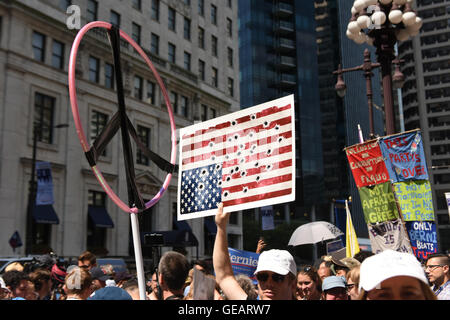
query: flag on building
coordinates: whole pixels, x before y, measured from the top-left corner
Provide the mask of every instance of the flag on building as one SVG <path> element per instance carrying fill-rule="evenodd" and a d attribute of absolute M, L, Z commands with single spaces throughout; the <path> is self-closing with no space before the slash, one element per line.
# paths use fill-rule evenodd
<path fill-rule="evenodd" d="M 356 233 L 352 222 L 351 214 L 349 209 L 347 200 L 345 201 L 346 209 L 346 217 L 347 215 L 346 224 L 346 257 L 352 257 L 357 253 L 360 251 Z"/>
<path fill-rule="evenodd" d="M 221 201 L 228 212 L 236 211 L 287 202 L 295 200 L 295 135 L 294 100 L 292 95 L 253 107 L 245 109 L 214 119 L 181 129 L 180 134 L 180 156 L 178 190 L 178 220 L 182 220 L 212 215 L 216 213 L 217 206 Z"/>

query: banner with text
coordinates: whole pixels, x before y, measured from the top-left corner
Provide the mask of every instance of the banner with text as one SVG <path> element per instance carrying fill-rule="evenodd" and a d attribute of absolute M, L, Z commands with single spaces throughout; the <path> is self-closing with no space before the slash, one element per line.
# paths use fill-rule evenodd
<path fill-rule="evenodd" d="M 36 200 L 36 205 L 50 205 L 54 203 L 53 192 L 53 188 L 51 168 L 51 164 L 48 162 L 36 162 L 37 187 Z"/>
<path fill-rule="evenodd" d="M 372 248 L 372 252 L 376 254 L 389 249 L 392 250 L 402 252 L 413 253 L 410 242 L 400 219 L 395 219 L 397 220 L 383 222 L 375 225 L 368 224 L 369 236 L 371 242 Z"/>
<path fill-rule="evenodd" d="M 228 248 L 233 271 L 234 275 L 243 274 L 249 277 L 254 281 L 256 281 L 254 274 L 256 270 L 257 264 L 258 264 L 259 254 L 252 252 L 230 248 Z"/>
<path fill-rule="evenodd" d="M 394 183 L 394 192 L 400 207 L 401 212 L 405 221 L 434 221 L 434 213 L 431 187 L 429 181 L 425 180 L 419 180 L 415 181 L 411 181 Z"/>
<path fill-rule="evenodd" d="M 434 222 L 423 222 L 415 221 L 413 222 L 406 222 L 406 227 L 411 242 L 411 246 L 414 253 L 417 258 L 422 259 L 426 259 L 429 254 L 436 253 L 438 248 L 437 243 L 437 239 L 436 226 Z"/>
<path fill-rule="evenodd" d="M 389 174 L 384 161 L 378 141 L 371 140 L 365 143 L 353 146 L 346 149 L 346 152 L 350 167 L 356 184 L 358 188 L 383 183 L 389 181 Z"/>
<path fill-rule="evenodd" d="M 365 219 L 366 223 L 375 223 L 382 222 L 399 218 L 399 214 L 394 194 L 390 182 L 375 185 L 375 186 L 359 188 L 359 192 L 363 209 Z"/>
<path fill-rule="evenodd" d="M 380 147 L 385 160 L 386 165 L 391 181 L 396 182 L 404 181 L 412 179 L 419 180 L 428 180 L 428 175 L 421 133 L 419 131 L 415 131 L 399 135 L 387 137 L 380 140 Z"/>

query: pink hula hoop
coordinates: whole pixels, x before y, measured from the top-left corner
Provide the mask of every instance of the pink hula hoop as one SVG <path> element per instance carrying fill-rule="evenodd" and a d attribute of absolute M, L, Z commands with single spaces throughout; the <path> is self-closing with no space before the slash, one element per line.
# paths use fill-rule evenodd
<path fill-rule="evenodd" d="M 87 24 L 79 31 L 74 41 L 70 54 L 68 79 L 69 85 L 69 92 L 72 112 L 77 132 L 83 151 L 87 152 L 91 149 L 87 140 L 80 120 L 75 83 L 75 71 L 77 54 L 80 43 L 85 34 L 91 29 L 97 27 L 104 28 L 108 30 L 113 26 L 109 23 L 101 21 L 95 21 Z M 175 165 L 176 159 L 176 127 L 171 105 L 170 100 L 163 82 L 160 77 L 157 71 L 148 57 L 139 45 L 129 36 L 120 29 L 120 36 L 129 42 L 145 61 L 153 73 L 160 87 L 163 94 L 169 115 L 170 120 L 172 144 L 171 153 L 171 164 Z M 114 192 L 104 178 L 97 165 L 91 167 L 97 179 L 109 197 L 124 211 L 130 213 L 138 213 L 138 208 L 134 207 L 131 208 L 122 201 Z M 172 174 L 168 172 L 162 187 L 156 195 L 149 201 L 145 205 L 146 209 L 150 208 L 158 202 L 169 186 Z"/>

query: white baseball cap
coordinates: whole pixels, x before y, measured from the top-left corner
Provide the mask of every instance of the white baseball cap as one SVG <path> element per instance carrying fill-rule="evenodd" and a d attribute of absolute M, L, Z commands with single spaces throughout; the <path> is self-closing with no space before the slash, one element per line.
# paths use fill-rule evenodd
<path fill-rule="evenodd" d="M 293 257 L 288 251 L 284 250 L 272 249 L 273 250 L 263 251 L 259 257 L 257 268 L 254 273 L 255 275 L 259 272 L 264 271 L 271 271 L 278 274 L 282 275 L 286 275 L 290 272 L 295 276 L 297 272 L 297 268 Z"/>
<path fill-rule="evenodd" d="M 362 263 L 360 269 L 360 277 L 359 290 L 363 289 L 366 291 L 372 290 L 385 280 L 399 276 L 407 276 L 415 278 L 427 284 L 428 282 L 424 271 L 420 263 L 415 256 L 409 253 L 398 252 L 391 250 L 387 250 L 365 259 Z"/>

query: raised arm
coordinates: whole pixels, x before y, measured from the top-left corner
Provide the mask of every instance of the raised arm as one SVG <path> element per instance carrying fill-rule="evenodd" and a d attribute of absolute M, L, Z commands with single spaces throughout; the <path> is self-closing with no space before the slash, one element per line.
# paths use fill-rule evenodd
<path fill-rule="evenodd" d="M 233 300 L 243 300 L 247 299 L 247 295 L 236 280 L 234 276 L 228 251 L 227 231 L 226 230 L 230 213 L 223 213 L 223 204 L 221 203 L 218 208 L 218 211 L 215 218 L 217 229 L 213 252 L 213 265 L 216 276 L 216 280 L 228 299 Z"/>

